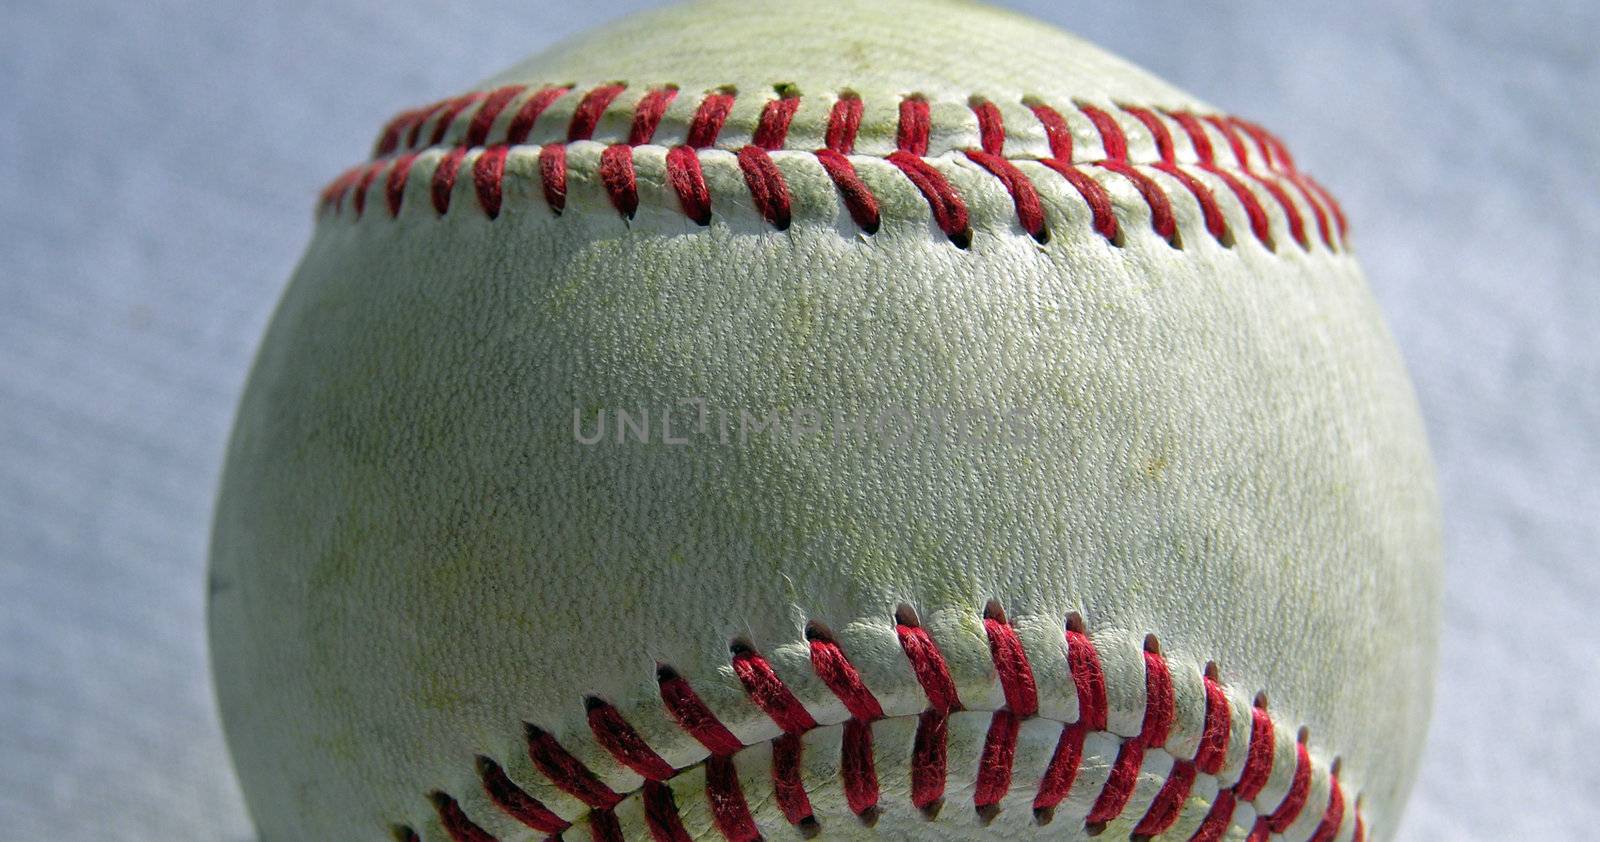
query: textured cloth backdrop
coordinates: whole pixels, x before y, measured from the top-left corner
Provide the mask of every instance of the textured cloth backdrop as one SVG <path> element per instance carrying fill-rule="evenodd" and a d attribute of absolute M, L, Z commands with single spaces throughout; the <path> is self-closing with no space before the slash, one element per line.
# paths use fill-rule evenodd
<path fill-rule="evenodd" d="M 87 0 L 77 3 L 7 3 L 0 43 L 0 617 L 0 839 L 247 840 L 251 835 L 213 711 L 203 632 L 203 575 L 211 504 L 231 416 L 255 344 L 310 229 L 314 191 L 365 152 L 376 128 L 396 109 L 451 94 L 560 37 L 630 11 L 635 4 L 600 2 L 569 11 L 550 3 L 335 0 L 231 3 Z M 1301 160 L 1340 196 L 1354 221 L 1354 242 L 1415 377 L 1439 466 L 1448 533 L 1447 623 L 1435 720 L 1402 840 L 1578 839 L 1600 824 L 1600 769 L 1586 755 L 1600 740 L 1600 633 L 1588 618 L 1600 605 L 1600 443 L 1600 249 L 1600 122 L 1592 98 L 1600 88 L 1600 7 L 1585 0 L 1556 0 L 1533 7 L 1480 2 L 1151 4 L 1010 2 L 1112 49 L 1224 109 L 1255 118 L 1284 135 Z"/>

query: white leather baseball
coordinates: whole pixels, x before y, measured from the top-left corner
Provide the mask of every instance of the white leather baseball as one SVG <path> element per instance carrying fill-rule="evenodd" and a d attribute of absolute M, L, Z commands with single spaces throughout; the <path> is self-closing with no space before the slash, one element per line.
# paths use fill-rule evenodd
<path fill-rule="evenodd" d="M 323 197 L 316 233 L 267 334 L 240 409 L 217 513 L 211 572 L 211 639 L 224 724 L 250 808 L 264 840 L 783 839 L 800 838 L 1334 840 L 1391 838 L 1410 787 L 1429 709 L 1439 603 L 1440 548 L 1429 458 L 1411 389 L 1353 256 L 1338 207 L 1272 137 L 1079 40 L 1020 17 L 970 5 L 882 0 L 782 5 L 718 0 L 642 15 L 559 46 L 454 99 L 405 113 L 385 129 L 373 159 L 336 180 Z"/>

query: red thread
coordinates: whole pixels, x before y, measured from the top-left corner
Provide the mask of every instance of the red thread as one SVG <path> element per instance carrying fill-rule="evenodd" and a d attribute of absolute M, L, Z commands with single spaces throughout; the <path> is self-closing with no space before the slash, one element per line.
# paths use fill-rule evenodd
<path fill-rule="evenodd" d="M 408 131 L 405 146 L 415 148 L 420 140 L 420 133 L 424 125 L 438 113 L 449 106 L 450 100 L 441 100 L 413 113 L 412 119 L 408 123 Z"/>
<path fill-rule="evenodd" d="M 650 90 L 637 103 L 627 142 L 630 145 L 642 145 L 650 143 L 666 111 L 677 95 L 679 89 L 670 86 Z"/>
<path fill-rule="evenodd" d="M 1119 104 L 1119 108 L 1138 119 L 1151 134 L 1161 161 L 1169 163 L 1176 163 L 1176 154 L 1172 136 L 1168 128 L 1160 118 L 1148 109 L 1123 104 Z"/>
<path fill-rule="evenodd" d="M 1070 128 L 1061 114 L 1049 106 L 1036 102 L 1029 102 L 1028 106 L 1044 128 L 1048 145 L 1051 153 L 1050 157 L 1069 167 L 1073 160 L 1073 140 Z"/>
<path fill-rule="evenodd" d="M 1298 818 L 1308 799 L 1311 782 L 1311 766 L 1308 752 L 1304 743 L 1296 743 L 1297 761 L 1290 788 L 1284 799 L 1275 811 L 1265 817 L 1266 825 L 1272 832 L 1281 834 Z"/>
<path fill-rule="evenodd" d="M 1153 230 L 1175 248 L 1180 246 L 1176 219 L 1168 197 L 1154 181 L 1123 161 L 1114 159 L 1097 162 L 1099 166 L 1123 176 L 1133 183 L 1143 197 L 1151 212 L 1151 223 Z"/>
<path fill-rule="evenodd" d="M 413 110 L 407 110 L 399 113 L 385 124 L 374 147 L 374 155 L 379 157 L 388 155 L 393 152 L 399 147 L 401 135 L 409 128 L 410 123 L 415 117 L 417 112 Z"/>
<path fill-rule="evenodd" d="M 529 756 L 536 768 L 559 788 L 594 808 L 609 809 L 622 800 L 621 796 L 601 781 L 580 761 L 564 749 L 552 735 L 536 726 L 528 725 L 526 731 Z"/>
<path fill-rule="evenodd" d="M 343 198 L 353 182 L 357 178 L 361 168 L 355 167 L 346 170 L 335 179 L 325 186 L 320 195 L 320 203 L 323 208 L 332 207 L 335 212 L 341 211 Z"/>
<path fill-rule="evenodd" d="M 1292 237 L 1305 249 L 1310 249 L 1310 244 L 1305 231 L 1303 219 L 1297 207 L 1280 185 L 1254 171 L 1248 151 L 1238 133 L 1224 120 L 1215 116 L 1206 116 L 1205 121 L 1218 129 L 1227 141 L 1241 170 L 1268 191 L 1282 208 L 1286 216 Z"/>
<path fill-rule="evenodd" d="M 863 102 L 854 92 L 846 91 L 839 94 L 839 98 L 831 108 L 828 124 L 825 133 L 825 149 L 843 155 L 852 153 L 863 110 Z"/>
<path fill-rule="evenodd" d="M 922 627 L 897 623 L 896 632 L 903 650 L 929 703 L 930 709 L 943 713 L 963 708 L 945 659 L 930 635 Z"/>
<path fill-rule="evenodd" d="M 911 764 L 911 796 L 913 805 L 920 810 L 928 810 L 942 799 L 946 782 L 946 752 L 948 728 L 948 714 L 945 710 L 933 709 L 920 714 L 914 740 Z"/>
<path fill-rule="evenodd" d="M 498 842 L 495 838 L 469 819 L 454 799 L 442 792 L 433 792 L 431 797 L 442 827 L 453 842 Z"/>
<path fill-rule="evenodd" d="M 1193 114 L 1186 112 L 1165 112 L 1183 128 L 1190 140 L 1202 169 L 1223 181 L 1240 202 L 1247 216 L 1254 236 L 1269 250 L 1275 249 L 1275 243 L 1270 230 L 1270 224 L 1264 208 L 1253 192 L 1234 176 L 1215 165 L 1214 152 L 1210 139 L 1201 123 Z"/>
<path fill-rule="evenodd" d="M 1021 227 L 1037 240 L 1046 240 L 1044 211 L 1035 187 L 1014 164 L 996 154 L 977 150 L 967 150 L 965 154 L 997 178 L 1012 196 L 1015 209 Z"/>
<path fill-rule="evenodd" d="M 452 193 L 460 165 L 467 151 L 465 147 L 454 147 L 440 160 L 433 174 L 431 189 L 432 204 L 439 215 L 447 214 Z"/>
<path fill-rule="evenodd" d="M 1200 771 L 1210 775 L 1220 774 L 1225 759 L 1230 737 L 1231 713 L 1227 696 L 1219 684 L 1208 676 L 1203 679 L 1206 698 L 1206 708 L 1201 740 L 1193 762 Z"/>
<path fill-rule="evenodd" d="M 385 162 L 379 161 L 371 164 L 364 168 L 354 187 L 353 204 L 356 218 L 359 219 L 364 211 L 368 192 L 379 171 L 385 166 Z"/>
<path fill-rule="evenodd" d="M 558 99 L 570 91 L 569 87 L 546 87 L 539 90 L 524 103 L 514 115 L 507 132 L 507 145 L 519 145 L 526 142 L 539 117 Z"/>
<path fill-rule="evenodd" d="M 1264 708 L 1257 706 L 1252 709 L 1252 732 L 1245 766 L 1234 789 L 1240 800 L 1249 802 L 1254 800 L 1266 783 L 1271 771 L 1275 738 L 1271 720 Z"/>
<path fill-rule="evenodd" d="M 602 151 L 599 166 L 600 179 L 614 208 L 625 218 L 632 219 L 638 206 L 638 195 L 632 148 L 626 144 L 612 144 Z"/>
<path fill-rule="evenodd" d="M 693 117 L 687 135 L 686 145 L 696 149 L 709 147 L 715 144 L 734 102 L 733 94 L 726 92 L 714 92 L 709 94 L 702 100 Z"/>
<path fill-rule="evenodd" d="M 1089 824 L 1104 824 L 1116 818 L 1123 812 L 1137 784 L 1138 773 L 1144 757 L 1145 747 L 1140 739 L 1136 738 L 1123 743 L 1105 784 L 1085 820 Z"/>
<path fill-rule="evenodd" d="M 1336 773 L 1331 778 L 1329 801 L 1321 819 L 1308 842 L 1333 842 L 1343 822 L 1345 806 L 1341 787 Z"/>
<path fill-rule="evenodd" d="M 545 199 L 553 212 L 558 215 L 564 210 L 567 189 L 566 166 L 566 152 L 564 144 L 553 143 L 542 146 L 539 156 L 539 166 Z"/>
<path fill-rule="evenodd" d="M 929 205 L 937 225 L 957 246 L 965 247 L 970 240 L 967 209 L 960 197 L 938 170 L 921 158 L 903 149 L 890 153 L 887 160 L 902 171 L 924 196 Z"/>
<path fill-rule="evenodd" d="M 591 139 L 600 119 L 605 111 L 618 96 L 626 89 L 621 83 L 596 87 L 583 96 L 572 115 L 568 131 L 568 142 Z"/>
<path fill-rule="evenodd" d="M 784 734 L 772 741 L 772 769 L 774 798 L 790 824 L 799 825 L 814 817 L 814 813 L 804 786 L 801 772 L 802 766 L 803 740 L 798 734 Z"/>
<path fill-rule="evenodd" d="M 1013 628 L 997 618 L 985 617 L 984 623 L 989 643 L 991 657 L 999 676 L 1008 707 L 1020 720 L 1033 716 L 1038 710 L 1036 683 L 1024 649 Z"/>
<path fill-rule="evenodd" d="M 768 151 L 778 150 L 784 148 L 792 118 L 800 103 L 799 97 L 786 94 L 765 104 L 752 139 L 752 145 Z"/>
<path fill-rule="evenodd" d="M 991 156 L 1000 156 L 1004 154 L 1005 131 L 1002 114 L 994 103 L 987 100 L 975 100 L 970 106 L 976 117 L 978 124 L 981 150 Z"/>
<path fill-rule="evenodd" d="M 883 717 L 883 711 L 878 701 L 863 682 L 857 670 L 848 660 L 838 645 L 832 641 L 818 638 L 810 641 L 810 653 L 814 670 L 831 691 L 842 701 L 853 717 L 866 721 L 872 721 Z"/>
<path fill-rule="evenodd" d="M 732 759 L 726 756 L 712 755 L 706 762 L 706 795 L 715 824 L 729 842 L 752 842 L 760 838 L 759 831 L 749 811 Z"/>
<path fill-rule="evenodd" d="M 855 815 L 862 816 L 877 805 L 879 798 L 879 785 L 874 766 L 872 729 L 870 723 L 854 718 L 844 722 L 841 755 L 841 777 L 849 808 Z"/>
<path fill-rule="evenodd" d="M 765 150 L 753 145 L 746 145 L 737 152 L 737 159 L 756 208 L 773 227 L 780 231 L 788 229 L 791 222 L 790 195 L 782 173 Z"/>
<path fill-rule="evenodd" d="M 1269 842 L 1270 834 L 1266 821 L 1262 818 L 1258 818 L 1244 842 Z"/>
<path fill-rule="evenodd" d="M 1162 162 L 1152 165 L 1157 169 L 1173 177 L 1186 187 L 1194 197 L 1201 208 L 1205 225 L 1209 233 L 1219 242 L 1227 244 L 1231 239 L 1225 218 L 1210 189 L 1201 182 L 1175 164 L 1167 162 Z"/>
<path fill-rule="evenodd" d="M 596 741 L 620 763 L 648 780 L 664 781 L 677 774 L 672 766 L 659 756 L 613 706 L 598 699 L 592 699 L 589 704 L 587 720 Z"/>
<path fill-rule="evenodd" d="M 1089 730 L 1080 718 L 1080 722 L 1064 726 L 1051 759 L 1041 780 L 1033 805 L 1035 810 L 1048 810 L 1058 805 L 1070 791 L 1081 764 L 1084 742 Z"/>
<path fill-rule="evenodd" d="M 1005 796 L 1009 790 L 1021 718 L 1009 710 L 1002 709 L 993 714 L 980 757 L 974 793 L 974 804 L 979 810 L 998 804 Z"/>
<path fill-rule="evenodd" d="M 1114 214 L 1109 194 L 1099 182 L 1065 161 L 1051 158 L 1039 160 L 1041 163 L 1059 174 L 1078 191 L 1091 211 L 1091 228 L 1115 245 L 1120 235 L 1119 224 Z"/>
<path fill-rule="evenodd" d="M 484 146 L 494 122 L 509 103 L 527 89 L 524 85 L 510 85 L 496 89 L 488 94 L 470 122 L 463 143 L 468 146 Z"/>
<path fill-rule="evenodd" d="M 880 225 L 879 210 L 875 197 L 857 174 L 853 166 L 845 155 L 831 149 L 816 150 L 815 155 L 832 180 L 853 221 L 868 234 L 876 233 Z"/>
<path fill-rule="evenodd" d="M 711 218 L 711 201 L 696 151 L 687 145 L 678 145 L 669 150 L 666 157 L 667 180 L 679 199 L 684 214 L 701 226 L 709 225 Z"/>
<path fill-rule="evenodd" d="M 1169 671 L 1164 659 L 1158 652 L 1146 651 L 1144 655 L 1146 679 L 1146 703 L 1139 740 L 1148 747 L 1160 748 L 1166 743 L 1175 714 L 1174 693 Z"/>
<path fill-rule="evenodd" d="M 1281 174 L 1299 191 L 1313 211 L 1322 240 L 1331 249 L 1336 248 L 1328 216 L 1323 207 L 1320 189 L 1313 188 L 1294 165 L 1292 158 L 1280 140 L 1255 123 L 1238 118 L 1232 118 L 1228 123 L 1241 129 L 1253 139 L 1261 150 L 1268 168 Z"/>
<path fill-rule="evenodd" d="M 732 662 L 733 669 L 753 703 L 762 710 L 785 732 L 799 734 L 817 727 L 816 721 L 794 695 L 782 682 L 765 659 L 753 650 L 741 648 L 736 652 Z"/>
<path fill-rule="evenodd" d="M 434 130 L 430 139 L 430 145 L 437 145 L 442 142 L 447 131 L 461 112 L 471 105 L 484 98 L 485 94 L 481 92 L 475 92 L 461 96 L 449 101 L 438 117 Z"/>
<path fill-rule="evenodd" d="M 899 117 L 896 140 L 898 150 L 911 156 L 922 157 L 927 155 L 931 128 L 930 109 L 926 100 L 919 96 L 911 96 L 902 100 L 899 107 Z"/>
<path fill-rule="evenodd" d="M 510 817 L 535 830 L 546 833 L 559 833 L 571 825 L 510 780 L 502 768 L 488 757 L 479 757 L 477 762 L 479 774 L 486 795 L 495 806 Z"/>
<path fill-rule="evenodd" d="M 738 739 L 715 715 L 694 692 L 688 681 L 666 666 L 658 669 L 659 686 L 664 705 L 676 723 L 703 745 L 714 755 L 732 755 L 744 747 Z"/>
<path fill-rule="evenodd" d="M 610 810 L 594 810 L 589 813 L 589 825 L 592 842 L 624 842 L 624 837 L 619 823 L 614 813 Z"/>
<path fill-rule="evenodd" d="M 397 216 L 401 208 L 405 189 L 411 168 L 416 158 L 416 154 L 405 154 L 396 159 L 386 178 L 385 185 L 385 194 L 387 206 L 391 217 Z"/>
<path fill-rule="evenodd" d="M 1366 838 L 1366 829 L 1363 816 L 1358 811 L 1355 819 L 1355 832 L 1351 842 L 1365 842 Z"/>
<path fill-rule="evenodd" d="M 1236 807 L 1236 797 L 1232 790 L 1222 790 L 1218 794 L 1206 816 L 1191 838 L 1189 842 L 1219 842 L 1227 830 Z"/>
<path fill-rule="evenodd" d="M 647 780 L 643 787 L 642 796 L 644 807 L 646 825 L 654 842 L 693 842 L 682 823 L 672 791 L 667 785 L 654 781 Z"/>
<path fill-rule="evenodd" d="M 1135 835 L 1156 836 L 1171 828 L 1181 814 L 1183 805 L 1191 790 L 1196 776 L 1196 770 L 1193 764 L 1181 761 L 1175 762 L 1168 777 L 1152 802 L 1145 815 L 1133 831 Z"/>
<path fill-rule="evenodd" d="M 1080 105 L 1079 109 L 1091 122 L 1096 128 L 1101 137 L 1104 155 L 1104 159 L 1117 162 L 1126 162 L 1128 158 L 1128 149 L 1125 135 L 1116 120 L 1103 110 L 1090 105 Z"/>
<path fill-rule="evenodd" d="M 1093 731 L 1104 731 L 1107 727 L 1108 702 L 1104 675 L 1097 652 L 1087 635 L 1081 632 L 1069 629 L 1065 634 L 1068 645 L 1068 664 L 1073 678 L 1079 705 L 1078 723 Z"/>
<path fill-rule="evenodd" d="M 501 211 L 502 203 L 502 186 L 504 170 L 509 148 L 505 146 L 495 146 L 484 150 L 475 160 L 473 168 L 473 180 L 480 206 L 490 219 L 496 219 Z"/>

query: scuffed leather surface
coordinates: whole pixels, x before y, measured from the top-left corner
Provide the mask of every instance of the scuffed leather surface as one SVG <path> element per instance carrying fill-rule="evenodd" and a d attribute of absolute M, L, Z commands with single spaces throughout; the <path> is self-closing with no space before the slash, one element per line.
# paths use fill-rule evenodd
<path fill-rule="evenodd" d="M 908 213 L 869 239 L 803 218 L 783 234 L 733 213 L 701 231 L 674 214 L 643 214 L 629 227 L 597 202 L 556 219 L 532 203 L 492 222 L 473 212 L 324 222 L 298 270 L 259 355 L 233 438 L 213 543 L 212 641 L 225 724 L 252 812 L 265 839 L 379 838 L 388 822 L 419 821 L 428 790 L 471 791 L 474 753 L 515 754 L 522 722 L 579 724 L 586 693 L 633 700 L 653 693 L 655 662 L 707 676 L 726 663 L 729 639 L 791 643 L 809 618 L 833 625 L 890 614 L 896 605 L 977 612 L 992 598 L 1017 617 L 1083 615 L 1092 629 L 1157 634 L 1170 658 L 1219 663 L 1229 684 L 1267 691 L 1275 714 L 1303 724 L 1343 762 L 1378 837 L 1389 836 L 1410 784 L 1428 707 L 1437 612 L 1438 540 L 1429 463 L 1408 384 L 1352 259 L 1194 241 L 1179 252 L 1141 228 L 1121 251 L 1066 221 L 1048 248 L 1006 229 L 981 230 L 966 252 Z M 572 408 L 650 406 L 688 397 L 749 409 L 803 405 L 844 412 L 884 406 L 1035 407 L 1053 420 L 1037 442 L 952 448 L 758 444 L 746 447 L 578 446 L 572 439 Z M 1060 94 L 1111 98 L 1150 84 L 1095 56 Z M 1013 52 L 1056 50 L 1063 43 L 1044 37 Z"/>

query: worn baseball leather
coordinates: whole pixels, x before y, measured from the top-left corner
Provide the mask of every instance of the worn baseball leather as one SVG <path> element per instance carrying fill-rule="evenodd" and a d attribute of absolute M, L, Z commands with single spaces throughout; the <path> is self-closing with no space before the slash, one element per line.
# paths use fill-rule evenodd
<path fill-rule="evenodd" d="M 1111 674 L 1153 635 L 1174 673 L 1193 683 L 1209 662 L 1240 700 L 1265 693 L 1274 721 L 1306 732 L 1324 802 L 1333 760 L 1373 839 L 1391 837 L 1410 787 L 1428 716 L 1439 607 L 1440 548 L 1431 467 L 1411 388 L 1353 256 L 1341 249 L 1296 246 L 1274 211 L 1275 251 L 1241 233 L 1230 247 L 1209 238 L 1194 201 L 1175 201 L 1181 249 L 1151 231 L 1147 206 L 1126 182 L 1113 188 L 1121 246 L 1091 230 L 1083 200 L 1063 182 L 1037 179 L 1052 235 L 1043 245 L 1017 227 L 1008 192 L 954 152 L 978 144 L 962 115 L 977 95 L 1024 115 L 1023 99 L 1202 109 L 1206 106 L 1080 40 L 1008 14 L 966 5 L 888 2 L 780 4 L 712 2 L 637 17 L 558 47 L 485 83 L 677 85 L 686 101 L 729 85 L 740 94 L 724 146 L 735 149 L 776 85 L 825 100 L 848 88 L 867 104 L 858 152 L 893 148 L 896 102 L 921 93 L 937 126 L 930 147 L 973 213 L 968 249 L 932 225 L 925 196 L 891 168 L 860 163 L 883 209 L 877 233 L 859 231 L 816 164 L 782 157 L 795 211 L 782 232 L 756 213 L 731 154 L 703 156 L 715 217 L 705 228 L 684 217 L 640 148 L 641 205 L 631 221 L 617 214 L 577 146 L 564 212 L 543 205 L 537 178 L 508 164 L 505 210 L 493 219 L 474 208 L 466 182 L 442 216 L 417 192 L 398 216 L 325 214 L 268 331 L 239 410 L 216 516 L 209 626 L 228 742 L 263 840 L 369 840 L 407 827 L 429 842 L 449 839 L 429 795 L 447 792 L 481 829 L 503 840 L 541 837 L 488 802 L 474 758 L 486 756 L 564 819 L 581 824 L 588 808 L 531 767 L 525 722 L 549 732 L 621 794 L 640 781 L 592 743 L 585 698 L 613 703 L 673 767 L 694 767 L 707 753 L 660 711 L 659 664 L 686 678 L 743 743 L 758 745 L 778 734 L 729 669 L 731 641 L 762 651 L 826 731 L 848 717 L 805 660 L 808 622 L 835 635 L 885 709 L 876 762 L 892 781 L 897 737 L 926 702 L 893 637 L 896 610 L 908 605 L 945 648 L 973 719 L 952 727 L 952 759 L 983 738 L 987 712 L 1004 705 L 983 640 L 984 609 L 994 603 L 1020 632 L 1040 677 L 1041 718 L 1071 723 L 1080 709 L 1054 658 L 1070 616 L 1078 616 L 1108 662 L 1113 732 L 1137 732 L 1144 684 Z M 930 823 L 886 785 L 876 825 L 861 823 L 822 785 L 812 799 L 827 838 L 992 839 L 1083 835 L 1082 821 L 1035 825 L 1027 779 L 989 824 L 959 800 L 973 773 L 952 760 L 947 807 Z M 871 418 L 897 408 L 921 426 L 939 409 L 1031 419 L 1034 435 L 948 440 L 875 436 Z M 739 411 L 785 413 L 819 410 L 823 434 L 739 436 Z M 799 110 L 786 149 L 820 147 L 827 110 Z M 616 410 L 651 412 L 650 442 L 617 441 Z M 786 839 L 793 831 L 749 783 L 745 791 L 765 835 Z M 835 441 L 826 424 L 836 416 L 867 420 L 867 434 Z M 658 414 L 669 407 L 686 445 L 665 443 Z M 1150 137 L 1130 134 L 1130 158 L 1154 160 Z M 602 410 L 611 419 L 602 442 L 583 443 Z M 1017 121 L 1013 148 L 1042 144 Z M 731 413 L 731 442 L 720 442 L 717 412 Z M 699 405 L 712 412 L 707 435 L 693 426 Z M 702 814 L 690 833 L 718 837 Z M 1059 732 L 1028 726 L 1023 743 Z M 1308 838 L 1313 816 L 1284 837 Z"/>

